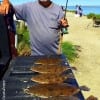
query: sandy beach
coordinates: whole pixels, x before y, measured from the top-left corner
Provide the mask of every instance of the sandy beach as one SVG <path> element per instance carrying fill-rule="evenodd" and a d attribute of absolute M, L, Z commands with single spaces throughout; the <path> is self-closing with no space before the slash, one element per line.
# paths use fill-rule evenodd
<path fill-rule="evenodd" d="M 75 62 L 70 64 L 71 66 L 75 66 L 77 67 L 77 71 L 74 72 L 76 78 L 80 86 L 82 85 L 86 85 L 89 89 L 90 87 L 90 91 L 84 91 L 83 94 L 85 98 L 89 97 L 91 95 L 95 95 L 93 96 L 98 97 L 98 100 L 100 100 L 100 27 L 93 27 L 93 21 L 91 19 L 87 19 L 86 16 L 78 17 L 74 17 L 76 16 L 72 13 L 67 12 L 67 17 L 70 27 L 68 28 L 69 34 L 64 35 L 63 40 L 64 41 L 71 41 L 73 44 L 81 46 L 81 52 L 79 53 L 79 57 Z"/>

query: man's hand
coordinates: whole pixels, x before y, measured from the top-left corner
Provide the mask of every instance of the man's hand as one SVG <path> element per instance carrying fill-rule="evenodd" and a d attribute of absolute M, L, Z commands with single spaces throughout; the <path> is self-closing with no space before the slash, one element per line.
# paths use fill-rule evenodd
<path fill-rule="evenodd" d="M 8 0 L 4 0 L 0 6 L 0 14 L 4 14 L 4 15 L 8 14 L 10 8 L 10 4 Z"/>
<path fill-rule="evenodd" d="M 66 27 L 70 26 L 68 24 L 68 23 L 67 19 L 62 18 L 60 21 L 61 26 Z"/>

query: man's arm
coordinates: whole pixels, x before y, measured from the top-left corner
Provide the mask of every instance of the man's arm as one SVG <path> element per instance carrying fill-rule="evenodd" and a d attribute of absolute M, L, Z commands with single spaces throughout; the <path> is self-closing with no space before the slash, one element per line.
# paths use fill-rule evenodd
<path fill-rule="evenodd" d="M 10 4 L 9 0 L 3 0 L 1 4 L 0 5 L 0 14 L 5 14 L 3 15 L 8 14 L 10 8 Z"/>

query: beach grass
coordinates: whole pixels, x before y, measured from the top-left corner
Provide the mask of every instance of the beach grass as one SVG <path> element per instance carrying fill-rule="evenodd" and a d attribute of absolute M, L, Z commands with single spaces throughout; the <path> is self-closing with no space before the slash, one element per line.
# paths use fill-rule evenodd
<path fill-rule="evenodd" d="M 70 62 L 72 62 L 76 59 L 74 58 L 77 58 L 78 53 L 77 55 L 75 44 L 74 46 L 73 43 L 69 42 L 63 42 L 62 45 L 62 51 L 63 53 L 69 61 Z"/>

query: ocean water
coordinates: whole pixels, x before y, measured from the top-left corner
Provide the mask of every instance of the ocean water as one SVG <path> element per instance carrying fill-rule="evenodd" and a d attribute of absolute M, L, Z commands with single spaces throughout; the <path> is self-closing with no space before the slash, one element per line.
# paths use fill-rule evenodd
<path fill-rule="evenodd" d="M 100 6 L 81 6 L 82 10 L 83 10 L 83 14 L 86 15 L 90 13 L 100 14 Z M 68 6 L 67 9 L 70 10 L 76 10 L 76 6 Z"/>

